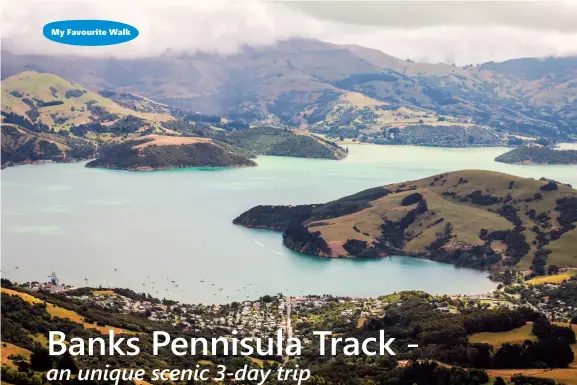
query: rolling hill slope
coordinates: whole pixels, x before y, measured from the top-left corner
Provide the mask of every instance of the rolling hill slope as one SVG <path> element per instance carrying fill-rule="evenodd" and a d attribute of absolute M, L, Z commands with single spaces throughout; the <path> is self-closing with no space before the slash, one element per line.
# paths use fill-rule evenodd
<path fill-rule="evenodd" d="M 501 144 L 507 143 L 507 133 L 546 137 L 564 140 L 577 138 L 575 104 L 577 94 L 574 58 L 559 58 L 548 60 L 530 59 L 463 67 L 446 64 L 419 63 L 398 59 L 379 51 L 352 45 L 337 45 L 310 39 L 289 39 L 267 47 L 244 47 L 236 54 L 225 57 L 206 53 L 170 55 L 130 60 L 3 54 L 2 72 L 8 75 L 31 69 L 44 72 L 53 72 L 93 89 L 109 88 L 119 92 L 129 91 L 171 106 L 245 121 L 305 128 L 335 136 L 342 135 L 367 141 L 405 142 L 405 137 L 385 135 L 387 130 L 395 128 L 431 126 L 437 122 L 465 128 L 472 124 L 501 137 Z"/>
<path fill-rule="evenodd" d="M 347 157 L 347 151 L 341 147 L 330 141 L 325 140 L 315 135 L 310 135 L 308 132 L 300 130 L 283 130 L 271 127 L 261 127 L 245 130 L 240 130 L 232 132 L 226 135 L 216 135 L 215 137 L 232 145 L 247 149 L 255 154 L 264 155 L 289 156 L 307 158 L 319 158 L 339 160 Z"/>
<path fill-rule="evenodd" d="M 284 231 L 282 240 L 286 246 L 297 251 L 328 257 L 380 257 L 388 255 L 411 255 L 475 268 L 496 268 L 510 266 L 542 272 L 547 265 L 577 266 L 577 253 L 570 245 L 577 235 L 577 190 L 553 181 L 528 179 L 490 171 L 466 170 L 442 174 L 419 180 L 378 187 L 322 205 L 288 207 L 282 206 L 258 206 L 240 215 L 232 222 L 248 227 L 267 228 Z"/>
<path fill-rule="evenodd" d="M 140 153 L 145 159 L 136 157 L 131 146 L 113 144 L 114 160 L 109 159 L 110 152 L 91 164 L 109 168 L 136 169 L 163 169 L 176 167 L 203 166 L 223 167 L 255 164 L 247 158 L 259 154 L 314 158 L 343 159 L 347 154 L 344 149 L 335 144 L 301 130 L 290 130 L 271 127 L 249 129 L 249 125 L 241 121 L 232 121 L 216 115 L 208 115 L 169 106 L 130 92 L 103 89 L 96 93 L 53 74 L 28 71 L 7 78 L 2 81 L 2 166 L 46 160 L 64 161 L 84 159 L 96 156 L 109 143 L 130 140 L 147 140 L 153 137 L 165 137 L 183 141 L 184 146 L 171 146 L 171 140 L 154 141 L 155 150 L 147 149 Z M 120 154 L 118 149 L 124 149 L 126 153 Z"/>
<path fill-rule="evenodd" d="M 251 160 L 238 149 L 221 142 L 216 142 L 209 138 L 160 136 L 154 135 L 149 135 L 134 138 L 109 145 L 104 148 L 100 157 L 86 164 L 86 167 L 116 169 L 136 171 L 164 170 L 174 168 L 197 167 L 231 167 L 256 166 L 255 162 Z"/>
<path fill-rule="evenodd" d="M 98 142 L 109 140 L 112 136 L 132 132 L 165 132 L 170 131 L 161 125 L 175 120 L 169 114 L 137 111 L 120 105 L 111 100 L 52 74 L 27 71 L 7 78 L 2 81 L 2 166 L 46 160 L 65 161 L 93 158 L 98 150 Z"/>
<path fill-rule="evenodd" d="M 123 117 L 132 115 L 146 121 L 146 124 L 152 127 L 158 126 L 158 122 L 168 121 L 174 119 L 168 114 L 160 114 L 140 112 L 124 107 L 96 93 L 90 91 L 81 86 L 69 82 L 53 74 L 28 71 L 7 78 L 2 81 L 2 111 L 8 114 L 13 113 L 24 117 L 35 124 L 41 124 L 50 127 L 53 131 L 68 130 L 72 127 L 96 122 L 103 123 L 112 123 Z"/>

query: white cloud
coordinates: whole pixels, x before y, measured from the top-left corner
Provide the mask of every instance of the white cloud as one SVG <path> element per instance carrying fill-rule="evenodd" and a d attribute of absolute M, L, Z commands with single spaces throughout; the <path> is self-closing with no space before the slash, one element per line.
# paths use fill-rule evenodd
<path fill-rule="evenodd" d="M 302 36 L 315 31 L 315 24 L 320 24 L 311 17 L 304 17 L 296 11 L 292 11 L 280 4 L 253 1 L 235 2 L 219 0 L 209 1 L 195 1 L 173 0 L 168 1 L 146 0 L 58 0 L 54 1 L 40 0 L 21 0 L 19 4 L 3 7 L 2 18 L 2 39 L 6 49 L 17 52 L 49 53 L 53 54 L 72 53 L 83 55 L 102 55 L 129 56 L 156 55 L 164 52 L 168 49 L 180 51 L 193 51 L 198 50 L 231 53 L 237 50 L 243 44 L 259 45 L 272 43 L 276 40 L 295 36 Z M 119 46 L 95 47 L 85 47 L 67 46 L 47 40 L 42 34 L 43 25 L 53 21 L 71 19 L 100 19 L 124 22 L 137 28 L 140 33 L 137 39 Z M 307 19 L 306 23 L 294 22 L 300 19 Z"/>
<path fill-rule="evenodd" d="M 573 0 L 560 1 L 556 0 L 523 1 L 489 0 L 410 0 L 406 1 L 392 0 L 384 0 L 337 1 L 333 0 L 299 1 L 289 0 L 282 2 L 292 9 L 296 9 L 320 19 L 361 26 L 379 26 L 385 28 L 398 28 L 411 29 L 436 26 L 480 26 L 484 27 L 503 26 L 547 30 L 554 30 L 570 32 L 577 32 L 577 1 Z"/>
<path fill-rule="evenodd" d="M 288 3 L 213 0 L 209 1 L 163 0 L 35 0 L 2 0 L 2 48 L 19 53 L 32 53 L 102 55 L 123 57 L 159 55 L 167 51 L 213 51 L 226 54 L 235 52 L 242 44 L 267 45 L 277 40 L 292 37 L 310 37 L 337 43 L 356 44 L 378 49 L 395 56 L 420 60 L 456 62 L 462 64 L 529 56 L 564 55 L 577 53 L 577 23 L 569 22 L 577 19 L 577 0 L 558 2 L 556 7 L 544 2 L 516 3 L 517 8 L 503 8 L 502 2 L 482 2 L 483 7 L 472 14 L 469 8 L 458 9 L 447 2 L 426 2 L 434 5 L 435 12 L 415 6 L 411 14 L 403 18 L 405 6 L 396 8 L 389 2 L 387 14 L 376 14 L 371 7 L 350 1 L 327 8 L 322 2 Z M 85 47 L 67 46 L 49 41 L 42 36 L 42 28 L 46 23 L 67 19 L 103 19 L 124 22 L 134 26 L 141 32 L 137 39 L 119 46 L 99 47 Z"/>
<path fill-rule="evenodd" d="M 354 42 L 361 42 L 365 46 L 383 51 L 403 59 L 410 58 L 414 60 L 434 63 L 439 62 L 456 63 L 460 65 L 482 63 L 488 61 L 501 61 L 519 57 L 528 57 L 559 56 L 577 54 L 577 33 L 566 34 L 555 31 L 545 32 L 537 30 L 515 28 L 502 26 L 489 28 L 479 27 L 462 28 L 455 26 L 448 27 L 440 26 L 419 29 L 405 30 L 369 29 L 364 31 L 333 33 L 325 39 L 338 44 Z"/>

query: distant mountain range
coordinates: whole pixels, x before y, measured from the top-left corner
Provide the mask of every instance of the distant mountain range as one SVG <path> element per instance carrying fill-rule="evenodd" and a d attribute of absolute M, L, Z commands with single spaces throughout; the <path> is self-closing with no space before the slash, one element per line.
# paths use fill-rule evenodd
<path fill-rule="evenodd" d="M 351 45 L 337 45 L 309 39 L 290 39 L 268 47 L 244 47 L 236 54 L 224 57 L 214 54 L 201 53 L 128 59 L 27 55 L 15 55 L 4 51 L 2 57 L 2 77 L 28 70 L 53 73 L 93 90 L 113 89 L 117 92 L 133 92 L 169 106 L 209 114 L 221 115 L 231 119 L 301 128 L 335 137 L 341 136 L 369 142 L 423 144 L 443 146 L 481 145 L 502 145 L 532 137 L 545 137 L 561 141 L 577 140 L 577 57 L 515 59 L 504 62 L 460 67 L 448 64 L 418 63 L 393 57 L 377 50 Z"/>

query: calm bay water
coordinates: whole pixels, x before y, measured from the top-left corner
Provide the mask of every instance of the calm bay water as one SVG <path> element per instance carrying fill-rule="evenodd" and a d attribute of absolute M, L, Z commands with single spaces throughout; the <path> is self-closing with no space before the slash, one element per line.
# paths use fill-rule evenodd
<path fill-rule="evenodd" d="M 351 145 L 349 157 L 342 161 L 318 160 L 272 157 L 259 157 L 255 168 L 208 170 L 192 169 L 139 173 L 84 168 L 84 163 L 17 166 L 2 171 L 2 275 L 13 280 L 45 280 L 53 270 L 65 283 L 126 287 L 164 297 L 192 302 L 216 303 L 257 297 L 267 293 L 372 296 L 408 289 L 419 289 L 434 293 L 475 293 L 488 291 L 494 286 L 483 272 L 408 257 L 393 257 L 377 260 L 326 259 L 292 252 L 282 245 L 280 233 L 246 229 L 231 224 L 232 219 L 244 211 L 258 204 L 296 204 L 325 202 L 378 185 L 421 178 L 442 172 L 463 169 L 489 169 L 537 179 L 542 176 L 577 185 L 577 166 L 519 166 L 497 163 L 492 160 L 507 149 L 500 148 L 466 149 L 448 149 L 400 146 Z"/>

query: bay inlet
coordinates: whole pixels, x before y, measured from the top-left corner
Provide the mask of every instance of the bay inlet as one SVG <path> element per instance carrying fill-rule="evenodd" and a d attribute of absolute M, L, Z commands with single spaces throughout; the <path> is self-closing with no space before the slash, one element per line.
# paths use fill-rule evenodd
<path fill-rule="evenodd" d="M 257 159 L 258 167 L 234 169 L 186 169 L 152 172 L 129 172 L 85 168 L 83 163 L 30 165 L 13 167 L 2 171 L 2 276 L 15 281 L 44 280 L 54 270 L 64 283 L 81 286 L 126 287 L 162 298 L 207 303 L 218 303 L 257 298 L 265 294 L 282 293 L 286 295 L 319 294 L 358 296 L 375 296 L 402 290 L 422 290 L 433 293 L 482 293 L 495 287 L 485 272 L 409 257 L 391 257 L 375 260 L 328 259 L 296 253 L 283 247 L 280 234 L 270 231 L 246 229 L 230 223 L 240 213 L 258 204 L 291 204 L 322 203 L 375 186 L 416 179 L 444 172 L 462 169 L 489 169 L 532 178 L 545 177 L 577 185 L 577 166 L 526 166 L 497 163 L 492 159 L 508 150 L 504 148 L 478 148 L 452 149 L 400 146 L 349 145 L 350 155 L 342 161 L 261 156 Z"/>

